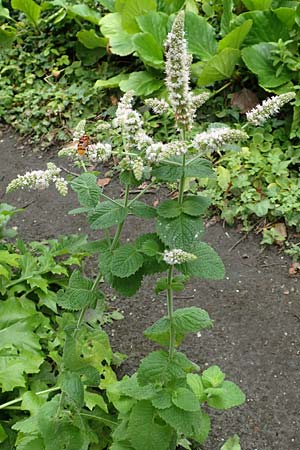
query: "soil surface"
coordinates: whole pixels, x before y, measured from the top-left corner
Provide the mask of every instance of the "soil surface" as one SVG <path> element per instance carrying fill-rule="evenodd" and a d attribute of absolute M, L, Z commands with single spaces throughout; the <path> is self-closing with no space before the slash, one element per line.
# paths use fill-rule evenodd
<path fill-rule="evenodd" d="M 300 279 L 288 277 L 289 258 L 280 254 L 277 248 L 262 249 L 257 236 L 253 234 L 244 236 L 233 228 L 224 227 L 221 222 L 208 226 L 206 240 L 218 251 L 226 266 L 226 279 L 216 282 L 193 280 L 185 291 L 176 295 L 176 307 L 196 305 L 207 310 L 214 321 L 214 327 L 186 340 L 183 349 L 192 360 L 199 364 L 202 369 L 214 364 L 219 365 L 229 379 L 238 383 L 247 395 L 247 403 L 241 407 L 229 411 L 212 414 L 212 432 L 203 450 L 218 450 L 224 440 L 235 433 L 240 435 L 242 450 L 300 450 L 300 284 Z M 38 240 L 56 237 L 60 234 L 77 233 L 90 233 L 83 216 L 68 216 L 67 211 L 77 206 L 76 198 L 72 193 L 66 198 L 60 197 L 54 189 L 38 192 L 19 191 L 11 194 L 5 194 L 5 189 L 9 181 L 28 170 L 45 168 L 48 161 L 54 161 L 61 167 L 71 169 L 65 161 L 57 158 L 54 151 L 43 154 L 34 153 L 30 147 L 23 144 L 11 130 L 3 128 L 0 137 L 0 201 L 19 207 L 25 207 L 25 211 L 14 217 L 13 224 L 18 226 L 19 236 L 27 240 Z M 111 307 L 118 308 L 125 315 L 124 320 L 114 322 L 109 330 L 114 350 L 127 354 L 128 358 L 122 369 L 123 373 L 132 373 L 137 366 L 140 359 L 154 347 L 143 336 L 143 330 L 165 313 L 165 301 L 163 296 L 156 296 L 153 291 L 154 279 L 150 277 L 145 280 L 141 291 L 131 299 L 116 298 Z M 145 224 L 138 220 L 129 220 L 122 238 L 129 241 L 141 232 L 145 232 Z M 110 182 L 105 192 L 119 197 L 120 188 Z M 158 197 L 155 193 L 146 197 L 152 202 Z M 146 228 L 150 230 L 153 225 L 148 224 Z"/>

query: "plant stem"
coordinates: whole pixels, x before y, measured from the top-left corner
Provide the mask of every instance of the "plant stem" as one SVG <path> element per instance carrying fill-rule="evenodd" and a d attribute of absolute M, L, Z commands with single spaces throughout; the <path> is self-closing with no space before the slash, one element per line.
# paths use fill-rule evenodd
<path fill-rule="evenodd" d="M 184 192 L 185 180 L 185 170 L 186 156 L 184 155 L 183 154 L 182 167 L 183 172 L 180 180 L 179 189 L 178 202 L 180 206 L 182 205 L 183 201 Z"/>
<path fill-rule="evenodd" d="M 75 337 L 80 327 L 83 320 L 85 314 L 89 306 L 89 304 L 82 309 L 78 318 L 76 328 L 74 332 L 74 337 Z M 92 293 L 97 287 L 99 282 L 102 277 L 102 273 L 99 272 L 95 280 L 91 289 Z"/>
<path fill-rule="evenodd" d="M 176 339 L 174 326 L 173 311 L 173 290 L 171 286 L 173 274 L 173 268 L 172 264 L 169 268 L 168 273 L 168 282 L 167 297 L 167 301 L 168 317 L 170 324 L 170 331 L 169 352 L 169 359 L 171 360 L 173 357 L 175 349 L 175 337 Z"/>
<path fill-rule="evenodd" d="M 127 206 L 129 207 L 140 197 L 151 188 L 154 184 L 154 182 L 150 182 L 152 183 L 148 183 L 150 184 L 148 185 L 135 196 L 137 197 L 135 197 L 130 201 L 129 202 Z"/>
<path fill-rule="evenodd" d="M 111 246 L 111 251 L 115 249 L 117 246 L 118 245 L 120 236 L 125 222 L 125 220 L 118 224 L 116 232 Z M 125 196 L 125 200 L 124 205 L 125 209 L 128 205 L 129 195 L 130 186 L 128 185 L 126 185 Z"/>
<path fill-rule="evenodd" d="M 7 402 L 1 405 L 0 404 L 0 409 L 4 409 L 14 404 L 22 401 L 24 399 L 21 397 L 19 397 L 15 399 Z M 60 390 L 60 387 L 51 387 L 53 388 L 49 388 L 49 389 L 37 392 L 34 393 L 37 395 L 41 395 L 59 390 Z"/>

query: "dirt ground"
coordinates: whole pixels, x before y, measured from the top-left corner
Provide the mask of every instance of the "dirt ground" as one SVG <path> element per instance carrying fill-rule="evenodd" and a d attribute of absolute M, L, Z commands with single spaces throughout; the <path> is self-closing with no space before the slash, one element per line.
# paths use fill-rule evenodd
<path fill-rule="evenodd" d="M 206 240 L 220 253 L 226 268 L 226 279 L 216 282 L 193 280 L 187 290 L 176 295 L 176 307 L 196 305 L 207 310 L 215 323 L 213 328 L 186 340 L 183 350 L 204 370 L 207 365 L 218 364 L 230 380 L 237 382 L 247 395 L 246 405 L 226 412 L 213 413 L 212 432 L 203 450 L 217 450 L 225 438 L 235 433 L 240 434 L 242 450 L 300 450 L 300 312 L 299 279 L 288 277 L 289 258 L 281 255 L 276 248 L 262 250 L 257 236 L 250 234 L 231 250 L 232 246 L 243 236 L 233 228 L 224 227 L 221 222 L 208 227 Z M 45 154 L 34 153 L 28 146 L 24 146 L 10 130 L 3 127 L 0 138 L 0 201 L 9 203 L 19 207 L 26 207 L 24 212 L 15 217 L 13 225 L 18 225 L 19 237 L 29 240 L 53 238 L 59 234 L 89 232 L 83 216 L 68 216 L 67 211 L 77 206 L 74 194 L 62 199 L 53 188 L 43 192 L 18 192 L 5 195 L 5 188 L 10 180 L 27 170 L 46 168 L 46 161 L 55 161 L 58 165 L 69 168 L 65 160 L 58 160 L 53 152 Z M 114 349 L 129 355 L 121 371 L 129 373 L 135 369 L 140 359 L 152 348 L 152 344 L 143 338 L 143 330 L 166 312 L 164 296 L 156 296 L 153 291 L 154 278 L 147 278 L 141 291 L 131 299 L 116 298 L 111 305 L 123 312 L 125 319 L 114 323 L 109 330 Z M 129 220 L 122 238 L 130 240 L 141 231 L 145 232 L 145 226 L 139 220 Z M 118 189 L 111 183 L 105 192 L 118 196 Z M 148 196 L 151 202 L 157 197 L 155 193 Z"/>

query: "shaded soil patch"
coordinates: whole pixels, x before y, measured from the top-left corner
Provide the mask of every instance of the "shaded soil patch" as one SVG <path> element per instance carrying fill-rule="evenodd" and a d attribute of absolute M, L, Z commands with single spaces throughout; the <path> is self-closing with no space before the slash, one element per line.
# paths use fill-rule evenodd
<path fill-rule="evenodd" d="M 205 450 L 219 449 L 223 439 L 235 433 L 240 435 L 243 450 L 300 450 L 300 420 L 299 415 L 300 393 L 300 313 L 299 278 L 288 278 L 289 259 L 279 254 L 275 248 L 262 250 L 257 237 L 252 233 L 231 251 L 231 247 L 241 238 L 241 234 L 218 223 L 208 228 L 207 241 L 216 249 L 223 259 L 226 269 L 226 278 L 220 282 L 194 281 L 190 283 L 188 289 L 176 296 L 175 307 L 196 305 L 207 310 L 215 323 L 213 329 L 203 332 L 201 336 L 193 336 L 186 340 L 183 349 L 203 370 L 207 365 L 218 364 L 230 380 L 237 382 L 247 395 L 246 405 L 231 411 L 214 413 L 210 438 L 204 447 Z M 11 130 L 3 129 L 0 139 L 0 200 L 21 207 L 26 206 L 24 213 L 15 216 L 13 224 L 18 226 L 19 236 L 27 240 L 36 240 L 52 238 L 60 234 L 89 232 L 84 216 L 68 216 L 67 211 L 77 206 L 76 198 L 72 193 L 66 198 L 61 198 L 52 188 L 44 192 L 18 192 L 6 195 L 5 188 L 9 181 L 24 171 L 47 167 L 45 162 L 52 161 L 67 168 L 66 160 L 58 160 L 54 153 L 34 154 L 29 147 L 23 147 Z M 150 277 L 144 281 L 142 289 L 136 296 L 130 299 L 117 298 L 112 304 L 123 312 L 125 319 L 114 323 L 109 330 L 114 349 L 125 353 L 129 356 L 122 368 L 123 373 L 132 373 L 137 366 L 140 359 L 154 347 L 143 336 L 143 330 L 166 312 L 164 296 L 156 296 L 153 291 L 154 279 Z M 123 234 L 123 240 L 131 240 L 141 232 L 145 232 L 145 224 L 137 220 L 129 220 Z M 121 189 L 112 183 L 105 189 L 108 194 L 114 193 L 117 198 Z M 151 202 L 157 197 L 153 194 L 148 196 Z M 153 225 L 147 224 L 149 231 Z"/>

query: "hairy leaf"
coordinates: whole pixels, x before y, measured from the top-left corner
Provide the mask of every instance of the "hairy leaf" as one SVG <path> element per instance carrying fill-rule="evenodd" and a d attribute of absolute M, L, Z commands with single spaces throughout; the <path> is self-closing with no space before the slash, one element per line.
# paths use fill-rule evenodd
<path fill-rule="evenodd" d="M 128 277 L 121 278 L 119 277 L 113 276 L 111 282 L 112 287 L 118 291 L 121 294 L 126 297 L 130 297 L 134 295 L 139 289 L 141 286 L 141 284 L 143 276 L 143 269 L 141 269 L 132 275 Z"/>
<path fill-rule="evenodd" d="M 104 229 L 109 228 L 120 223 L 124 221 L 128 213 L 128 209 L 123 207 L 122 205 L 118 206 L 118 205 L 114 203 L 109 201 L 105 201 L 97 205 L 93 212 L 90 213 L 88 217 L 89 223 L 92 229 Z"/>
<path fill-rule="evenodd" d="M 228 381 L 224 381 L 221 387 L 215 388 L 209 388 L 205 389 L 205 392 L 208 396 L 207 405 L 219 410 L 223 410 L 231 408 L 242 405 L 245 401 L 245 394 L 241 390 L 235 383 Z"/>
<path fill-rule="evenodd" d="M 157 411 L 159 415 L 162 419 L 179 433 L 183 433 L 185 437 L 193 437 L 197 435 L 201 432 L 201 414 L 200 410 L 192 412 L 181 409 L 174 405 L 169 408 L 161 409 Z"/>
<path fill-rule="evenodd" d="M 143 264 L 144 259 L 137 249 L 135 245 L 131 244 L 127 244 L 120 247 L 114 252 L 111 263 L 111 270 L 112 274 L 120 278 L 127 278 L 136 273 L 140 269 Z"/>
<path fill-rule="evenodd" d="M 138 217 L 145 218 L 151 218 L 156 217 L 156 209 L 150 206 L 143 202 L 139 201 L 135 201 L 129 208 L 129 212 L 134 215 Z"/>
<path fill-rule="evenodd" d="M 208 208 L 210 204 L 211 203 L 209 198 L 202 196 L 199 195 L 195 196 L 190 195 L 185 197 L 184 198 L 182 208 L 182 212 L 189 215 L 194 216 L 200 216 L 204 214 Z"/>
<path fill-rule="evenodd" d="M 178 387 L 172 394 L 172 401 L 174 405 L 181 409 L 185 411 L 192 412 L 199 411 L 200 409 L 199 400 L 198 402 L 197 398 L 193 392 L 189 389 L 182 387 Z"/>
<path fill-rule="evenodd" d="M 220 387 L 225 379 L 225 375 L 218 366 L 214 365 L 205 370 L 202 375 L 202 379 L 204 387 Z"/>
<path fill-rule="evenodd" d="M 100 188 L 97 184 L 97 177 L 93 174 L 88 173 L 84 173 L 74 179 L 70 183 L 73 190 L 77 193 L 80 204 L 84 207 L 92 208 L 96 207 L 97 203 L 98 203 L 101 192 Z"/>
<path fill-rule="evenodd" d="M 223 263 L 221 259 L 215 251 L 207 244 L 203 242 L 194 243 L 194 247 L 190 246 L 192 253 L 198 257 L 196 260 L 179 265 L 177 266 L 183 273 L 192 277 L 197 277 L 207 279 L 213 279 L 218 280 L 224 278 L 225 271 Z"/>
<path fill-rule="evenodd" d="M 93 285 L 93 281 L 83 277 L 79 271 L 74 271 L 70 277 L 69 284 L 65 291 L 60 290 L 57 295 L 57 302 L 62 308 L 74 311 L 80 310 L 88 305 L 92 305 L 101 295 L 99 291 L 97 292 L 91 290 Z"/>
<path fill-rule="evenodd" d="M 235 434 L 233 437 L 229 438 L 221 448 L 220 450 L 242 450 L 240 445 L 240 441 L 238 435 Z"/>
<path fill-rule="evenodd" d="M 203 221 L 199 218 L 195 218 L 183 213 L 177 217 L 173 219 L 167 219 L 159 217 L 157 220 L 156 227 L 157 232 L 161 240 L 168 246 L 172 249 L 176 248 L 181 249 L 186 251 L 190 251 L 194 253 L 195 241 L 199 240 L 202 235 L 204 231 Z M 186 271 L 187 275 L 189 273 Z"/>
<path fill-rule="evenodd" d="M 161 203 L 160 204 L 157 209 L 157 212 L 160 217 L 167 218 L 173 218 L 178 217 L 181 213 L 181 208 L 177 201 L 175 200 L 166 200 Z"/>
<path fill-rule="evenodd" d="M 84 389 L 80 377 L 78 373 L 69 371 L 66 371 L 61 374 L 60 379 L 60 384 L 62 392 L 64 392 L 72 402 L 74 402 L 78 407 L 82 407 L 84 403 Z"/>

